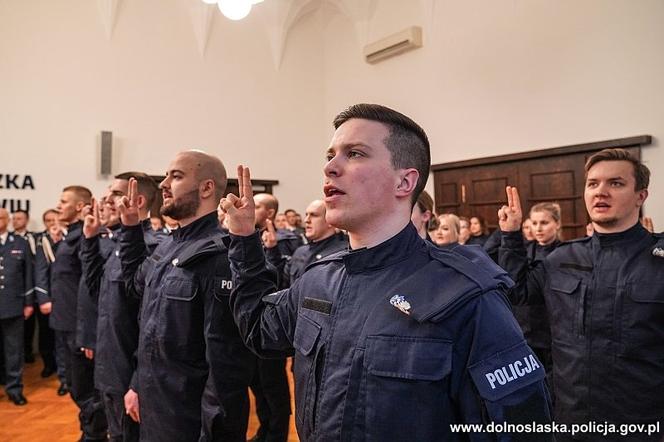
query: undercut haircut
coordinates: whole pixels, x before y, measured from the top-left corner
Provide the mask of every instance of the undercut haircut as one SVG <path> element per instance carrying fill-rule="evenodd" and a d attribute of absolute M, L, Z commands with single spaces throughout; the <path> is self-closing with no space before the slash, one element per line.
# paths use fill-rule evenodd
<path fill-rule="evenodd" d="M 361 103 L 351 106 L 337 115 L 333 122 L 335 130 L 339 128 L 342 124 L 351 119 L 363 119 L 382 123 L 389 129 L 389 135 L 383 142 L 390 153 L 393 169 L 402 169 L 413 168 L 417 170 L 419 174 L 418 181 L 411 196 L 411 207 L 415 204 L 428 179 L 431 160 L 429 140 L 424 130 L 410 118 L 392 109 L 381 105 Z"/>
<path fill-rule="evenodd" d="M 635 180 L 635 190 L 638 191 L 647 189 L 649 185 L 650 171 L 640 160 L 635 157 L 627 150 L 619 148 L 612 148 L 602 150 L 589 157 L 585 165 L 585 177 L 587 180 L 588 171 L 596 164 L 603 161 L 627 161 L 631 163 L 633 167 L 633 172 Z"/>
<path fill-rule="evenodd" d="M 146 200 L 146 207 L 151 208 L 155 202 L 159 193 L 158 185 L 154 179 L 145 173 L 141 172 L 126 172 L 117 175 L 113 178 L 127 181 L 132 177 L 136 179 L 138 187 L 138 191 Z"/>
<path fill-rule="evenodd" d="M 70 192 L 74 194 L 78 202 L 82 202 L 86 204 L 91 204 L 92 195 L 91 191 L 87 188 L 83 186 L 77 185 L 68 186 L 63 188 L 62 192 Z"/>

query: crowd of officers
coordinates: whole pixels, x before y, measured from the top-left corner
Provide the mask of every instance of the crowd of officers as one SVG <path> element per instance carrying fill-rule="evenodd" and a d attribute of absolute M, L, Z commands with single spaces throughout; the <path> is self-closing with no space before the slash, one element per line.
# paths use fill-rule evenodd
<path fill-rule="evenodd" d="M 406 116 L 381 105 L 356 105 L 338 115 L 325 169 L 324 197 L 306 207 L 303 229 L 294 209 L 278 214 L 278 201 L 272 194 L 253 194 L 248 167 L 238 167 L 240 195 L 225 195 L 227 175 L 220 158 L 198 151 L 180 152 L 172 161 L 161 184 L 142 172 L 119 173 L 99 200 L 81 185 L 65 186 L 55 209 L 44 213 L 45 231 L 37 235 L 26 231 L 28 213 L 13 213 L 13 232 L 8 232 L 9 214 L 0 208 L 0 312 L 6 393 L 17 406 L 27 404 L 21 379 L 30 319 L 38 317 L 45 378 L 57 372 L 60 396 L 69 393 L 78 407 L 82 441 L 246 441 L 250 389 L 254 393 L 260 426 L 252 441 L 286 441 L 291 410 L 285 358 L 294 356 L 297 431 L 302 440 L 552 440 L 603 440 L 617 435 L 451 433 L 449 423 L 621 422 L 653 424 L 664 418 L 664 237 L 642 227 L 638 215 L 647 195 L 649 170 L 625 151 L 610 148 L 591 157 L 586 165 L 585 202 L 595 233 L 585 238 L 562 242 L 560 206 L 550 202 L 533 205 L 525 223 L 517 188 L 506 188 L 508 204 L 498 211 L 499 229 L 489 237 L 482 217 L 433 216 L 433 200 L 423 189 L 431 158 L 425 132 Z M 160 211 L 168 225 L 150 211 L 161 193 L 163 201 Z M 635 433 L 625 439 L 654 440 L 662 435 Z"/>

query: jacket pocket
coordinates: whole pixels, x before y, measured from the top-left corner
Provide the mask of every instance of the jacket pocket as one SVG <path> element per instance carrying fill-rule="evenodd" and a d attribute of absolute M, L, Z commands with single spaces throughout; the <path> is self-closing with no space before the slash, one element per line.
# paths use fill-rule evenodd
<path fill-rule="evenodd" d="M 365 429 L 368 441 L 403 440 L 441 440 L 448 429 L 447 424 L 453 413 L 451 409 L 449 377 L 451 370 L 453 346 L 451 342 L 433 338 L 386 336 L 368 336 L 364 362 L 366 389 Z M 440 434 L 432 434 L 432 428 L 440 428 Z M 441 424 L 432 426 L 431 421 Z"/>
<path fill-rule="evenodd" d="M 163 285 L 164 300 L 159 311 L 158 317 L 150 319 L 160 321 L 158 327 L 160 339 L 163 343 L 165 352 L 173 355 L 176 359 L 185 360 L 200 360 L 205 358 L 204 327 L 204 311 L 202 299 L 198 294 L 198 286 L 193 278 L 167 277 Z"/>
<path fill-rule="evenodd" d="M 653 279 L 648 281 L 627 283 L 624 287 L 622 309 L 620 317 L 621 325 L 621 355 L 632 357 L 664 360 L 664 280 Z"/>
<path fill-rule="evenodd" d="M 299 314 L 294 336 L 293 345 L 296 351 L 294 362 L 294 369 L 295 377 L 298 381 L 295 385 L 296 415 L 298 430 L 299 434 L 313 434 L 314 426 L 317 391 L 320 379 L 317 379 L 317 373 L 322 373 L 323 347 L 319 342 L 321 331 L 321 326 L 313 320 L 304 315 Z"/>
<path fill-rule="evenodd" d="M 550 287 L 553 298 L 547 301 L 547 308 L 551 317 L 551 324 L 557 324 L 550 328 L 554 338 L 561 338 L 574 339 L 585 335 L 586 307 L 586 303 L 587 285 L 580 279 L 565 274 L 561 275 L 557 274 L 551 278 Z"/>

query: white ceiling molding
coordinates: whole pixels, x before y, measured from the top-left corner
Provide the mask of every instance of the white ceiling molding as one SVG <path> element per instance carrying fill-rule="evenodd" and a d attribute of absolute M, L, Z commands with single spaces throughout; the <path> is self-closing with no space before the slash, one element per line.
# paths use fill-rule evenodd
<path fill-rule="evenodd" d="M 261 3 L 260 14 L 264 21 L 267 35 L 271 46 L 273 60 L 276 70 L 280 68 L 286 43 L 290 32 L 302 17 L 319 10 L 324 5 L 330 5 L 353 22 L 356 31 L 366 38 L 368 27 L 368 20 L 373 12 L 375 0 L 270 0 Z M 348 2 L 348 6 L 343 4 Z M 358 20 L 362 22 L 358 25 Z M 361 45 L 357 48 L 361 49 Z"/>
<path fill-rule="evenodd" d="M 201 57 L 205 56 L 206 49 L 213 24 L 214 16 L 216 15 L 217 9 L 216 5 L 208 4 L 205 3 L 200 0 L 183 0 L 186 4 L 190 16 L 198 47 Z"/>
<path fill-rule="evenodd" d="M 354 26 L 360 50 L 368 43 L 370 21 L 375 11 L 376 5 L 376 0 L 328 0 L 329 3 L 336 4 L 339 10 L 351 20 Z"/>
<path fill-rule="evenodd" d="M 112 36 L 116 18 L 118 7 L 120 0 L 97 0 L 98 10 L 102 23 L 104 27 L 106 36 L 109 41 Z"/>

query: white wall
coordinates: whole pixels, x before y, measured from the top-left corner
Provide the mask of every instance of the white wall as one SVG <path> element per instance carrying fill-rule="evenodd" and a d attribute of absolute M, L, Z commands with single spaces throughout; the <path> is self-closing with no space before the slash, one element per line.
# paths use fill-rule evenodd
<path fill-rule="evenodd" d="M 433 162 L 439 163 L 646 134 L 654 135 L 654 144 L 643 149 L 643 159 L 653 173 L 646 213 L 654 217 L 657 230 L 664 229 L 664 152 L 659 144 L 664 135 L 664 25 L 664 2 L 657 0 L 603 0 L 563 1 L 533 0 L 404 2 L 380 0 L 368 27 L 369 40 L 375 40 L 415 24 L 424 27 L 424 47 L 376 65 L 367 65 L 353 48 L 358 39 L 349 20 L 338 14 L 331 18 L 326 31 L 326 60 L 325 94 L 326 118 L 330 118 L 339 108 L 357 101 L 381 102 L 401 110 L 419 122 L 427 131 L 431 141 Z"/>
<path fill-rule="evenodd" d="M 0 2 L 0 139 L 2 154 L 0 173 L 32 174 L 36 187 L 35 192 L 0 190 L 0 198 L 32 198 L 33 221 L 45 208 L 54 206 L 63 185 L 83 183 L 99 194 L 109 181 L 98 174 L 100 130 L 114 131 L 114 173 L 135 169 L 161 175 L 176 152 L 189 148 L 201 148 L 221 156 L 231 177 L 236 177 L 235 166 L 241 162 L 250 165 L 256 178 L 281 180 L 275 190 L 283 205 L 300 208 L 321 193 L 320 169 L 307 165 L 322 164 L 324 135 L 320 120 L 323 112 L 321 34 L 318 38 L 316 17 L 304 17 L 289 36 L 280 69 L 276 70 L 262 23 L 255 14 L 242 22 L 231 22 L 216 13 L 204 58 L 199 52 L 185 0 L 126 0 L 121 2 L 112 39 L 107 40 L 94 0 L 8 0 Z M 34 222 L 32 228 L 41 228 L 41 222 Z"/>
<path fill-rule="evenodd" d="M 331 120 L 340 109 L 360 101 L 379 102 L 398 109 L 421 123 L 431 137 L 433 162 L 437 163 L 644 134 L 654 135 L 655 145 L 644 148 L 643 158 L 654 173 L 646 212 L 655 218 L 656 228 L 664 229 L 664 205 L 655 203 L 664 196 L 664 150 L 658 145 L 664 134 L 664 4 L 659 0 L 559 0 L 444 1 L 440 0 L 331 0 L 320 7 L 295 22 L 288 35 L 281 65 L 276 69 L 266 28 L 267 8 L 288 4 L 289 0 L 264 0 L 245 21 L 234 23 L 215 13 L 205 55 L 200 55 L 189 11 L 193 0 L 121 0 L 111 40 L 106 38 L 95 0 L 0 0 L 0 173 L 32 174 L 36 191 L 0 190 L 0 198 L 32 198 L 34 218 L 54 204 L 63 185 L 85 183 L 98 193 L 107 181 L 97 175 L 99 131 L 113 130 L 115 141 L 114 172 L 135 169 L 162 174 L 174 152 L 191 147 L 203 148 L 222 156 L 232 177 L 239 161 L 252 166 L 254 177 L 281 180 L 275 190 L 284 207 L 302 209 L 320 193 L 324 150 L 332 133 Z M 376 65 L 364 63 L 361 45 L 412 25 L 424 27 L 425 47 Z M 358 18 L 342 14 L 336 5 L 367 3 L 370 11 L 365 25 L 358 25 Z"/>

